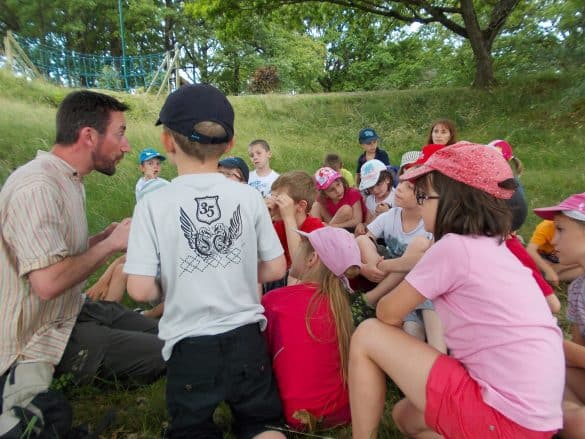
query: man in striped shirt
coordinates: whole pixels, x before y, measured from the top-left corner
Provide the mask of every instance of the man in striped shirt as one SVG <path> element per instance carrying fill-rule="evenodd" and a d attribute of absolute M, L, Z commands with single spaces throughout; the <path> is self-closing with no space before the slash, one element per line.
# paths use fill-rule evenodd
<path fill-rule="evenodd" d="M 126 249 L 131 219 L 112 224 L 96 235 L 88 237 L 83 177 L 95 170 L 107 175 L 114 175 L 117 164 L 131 148 L 125 135 L 126 127 L 124 113 L 129 107 L 110 96 L 88 91 L 70 93 L 60 105 L 57 115 L 56 143 L 49 152 L 39 151 L 36 158 L 16 170 L 6 181 L 0 193 L 0 335 L 0 394 L 2 398 L 0 409 L 0 437 L 19 426 L 12 407 L 26 407 L 36 395 L 47 390 L 54 373 L 71 373 L 76 382 L 87 382 L 97 375 L 106 380 L 148 382 L 160 377 L 166 367 L 161 356 L 162 341 L 158 340 L 156 322 L 126 310 L 118 304 L 101 302 L 84 302 L 82 292 L 86 279 L 113 254 Z"/>

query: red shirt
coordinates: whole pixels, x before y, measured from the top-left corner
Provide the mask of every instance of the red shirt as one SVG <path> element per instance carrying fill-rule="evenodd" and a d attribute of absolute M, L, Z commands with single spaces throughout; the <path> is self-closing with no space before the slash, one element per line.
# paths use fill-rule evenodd
<path fill-rule="evenodd" d="M 288 244 L 286 234 L 284 222 L 281 220 L 276 220 L 273 224 L 279 239 L 284 250 L 285 258 L 286 258 L 287 268 L 290 268 L 291 264 L 291 256 L 289 252 Z M 317 229 L 324 227 L 324 223 L 318 218 L 308 215 L 305 220 L 298 229 L 304 232 L 309 233 Z"/>
<path fill-rule="evenodd" d="M 505 242 L 509 250 L 520 260 L 523 265 L 532 270 L 533 276 L 544 296 L 550 296 L 554 291 L 551 285 L 546 282 L 536 264 L 517 237 L 515 235 L 511 235 Z"/>
<path fill-rule="evenodd" d="M 360 202 L 362 213 L 362 223 L 365 219 L 367 214 L 367 209 L 362 195 L 360 191 L 355 188 L 346 189 L 342 198 L 339 202 L 333 203 L 329 197 L 323 197 L 325 202 L 325 206 L 330 215 L 333 217 L 339 208 L 345 205 L 353 206 L 356 202 Z"/>
<path fill-rule="evenodd" d="M 298 410 L 305 409 L 317 417 L 324 416 L 324 426 L 332 426 L 350 423 L 349 400 L 348 388 L 343 384 L 335 322 L 330 310 L 329 300 L 324 296 L 317 302 L 310 320 L 313 337 L 308 332 L 306 324 L 307 309 L 311 298 L 316 292 L 316 284 L 299 284 L 274 290 L 263 296 L 262 301 L 268 322 L 265 333 L 273 363 L 273 367 L 283 405 L 286 422 L 296 428 L 302 428 L 302 424 L 291 416 Z"/>

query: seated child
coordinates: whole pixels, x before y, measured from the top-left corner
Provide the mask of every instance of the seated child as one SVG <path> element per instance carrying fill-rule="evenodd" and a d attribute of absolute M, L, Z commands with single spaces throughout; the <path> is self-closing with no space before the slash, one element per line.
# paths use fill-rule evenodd
<path fill-rule="evenodd" d="M 377 159 L 387 166 L 391 166 L 390 160 L 387 152 L 379 148 L 379 137 L 373 128 L 363 128 L 358 135 L 358 140 L 360 145 L 364 151 L 358 158 L 357 162 L 356 177 L 356 185 L 359 186 L 361 178 L 360 177 L 361 168 L 368 160 Z"/>
<path fill-rule="evenodd" d="M 454 122 L 448 119 L 440 119 L 433 122 L 433 123 L 430 129 L 427 140 L 427 144 L 432 144 L 441 145 L 445 146 L 455 144 L 457 135 L 456 130 Z"/>
<path fill-rule="evenodd" d="M 273 220 L 273 224 L 284 250 L 288 270 L 291 265 L 291 257 L 295 252 L 301 240 L 297 230 L 308 233 L 325 226 L 319 218 L 314 217 L 309 214 L 316 196 L 315 184 L 311 176 L 303 171 L 290 171 L 279 176 L 272 185 L 272 194 L 266 201 Z"/>
<path fill-rule="evenodd" d="M 351 172 L 343 167 L 343 162 L 338 154 L 328 153 L 324 158 L 322 166 L 325 167 L 329 167 L 340 173 L 345 179 L 350 187 L 354 187 L 355 183 L 354 178 Z"/>
<path fill-rule="evenodd" d="M 249 174 L 248 184 L 259 191 L 264 198 L 270 195 L 270 193 L 272 184 L 279 175 L 279 174 L 270 168 L 270 159 L 272 156 L 271 148 L 266 140 L 258 139 L 252 141 L 248 147 L 249 156 L 255 169 Z"/>
<path fill-rule="evenodd" d="M 239 157 L 232 156 L 223 159 L 219 161 L 218 166 L 218 171 L 227 177 L 237 182 L 248 183 L 249 175 L 249 169 L 244 160 Z"/>
<path fill-rule="evenodd" d="M 241 437 L 285 438 L 271 427 L 282 426 L 282 408 L 262 333 L 266 326 L 266 321 L 257 291 L 257 284 L 282 278 L 286 270 L 285 258 L 263 200 L 256 190 L 228 179 L 217 172 L 219 158 L 234 146 L 234 113 L 231 104 L 221 92 L 209 84 L 184 85 L 168 96 L 160 112 L 158 123 L 163 125 L 161 140 L 167 153 L 178 167 L 179 175 L 169 185 L 138 203 L 134 212 L 128 245 L 127 260 L 124 269 L 128 275 L 128 292 L 135 300 L 146 301 L 157 299 L 165 291 L 165 312 L 159 323 L 159 337 L 165 342 L 161 355 L 167 363 L 166 402 L 170 416 L 169 437 L 221 437 L 221 433 L 213 422 L 213 412 L 222 400 L 232 409 L 238 433 Z"/>
<path fill-rule="evenodd" d="M 384 164 L 378 160 L 374 159 L 366 162 L 361 169 L 361 179 L 359 188 L 365 195 L 365 203 L 367 210 L 365 221 L 359 224 L 356 228 L 356 235 L 361 235 L 366 233 L 365 226 L 371 222 L 382 213 L 386 212 L 391 208 L 394 203 L 394 198 L 393 177 Z"/>
<path fill-rule="evenodd" d="M 139 168 L 143 175 L 136 183 L 135 191 L 136 201 L 140 201 L 144 195 L 165 186 L 169 184 L 168 180 L 159 177 L 161 164 L 162 161 L 167 160 L 164 156 L 152 148 L 148 148 L 141 151 L 139 155 Z"/>
<path fill-rule="evenodd" d="M 585 373 L 585 275 L 581 275 L 570 284 L 568 290 L 568 300 L 567 317 L 571 324 L 572 341 L 565 340 L 564 347 L 567 368 L 565 390 L 563 398 L 563 429 L 560 433 L 561 438 L 580 438 L 585 437 Z M 585 269 L 585 192 L 571 196 L 555 206 L 551 207 L 534 209 L 535 213 L 546 220 L 554 220 L 556 231 L 554 239 L 554 243 L 560 263 L 564 265 L 578 265 Z"/>
<path fill-rule="evenodd" d="M 319 191 L 319 195 L 311 210 L 311 215 L 321 219 L 329 225 L 335 227 L 340 227 L 353 231 L 356 226 L 363 221 L 366 216 L 366 210 L 364 201 L 362 196 L 358 189 L 349 187 L 347 183 L 340 173 L 328 167 L 322 167 L 316 172 L 314 177 L 316 186 Z"/>
<path fill-rule="evenodd" d="M 558 286 L 560 281 L 572 281 L 581 275 L 585 272 L 582 267 L 577 264 L 568 264 L 560 263 L 555 247 L 553 243 L 555 232 L 554 222 L 549 220 L 545 220 L 538 224 L 526 248 L 527 252 L 530 254 L 534 261 L 543 273 L 546 280 L 554 286 Z"/>
<path fill-rule="evenodd" d="M 505 438 L 551 438 L 563 424 L 561 405 L 564 381 L 562 333 L 531 275 L 502 243 L 511 231 L 511 214 L 504 200 L 511 197 L 515 187 L 512 171 L 500 154 L 484 145 L 456 144 L 436 152 L 421 166 L 408 171 L 400 178 L 414 183 L 426 230 L 433 233 L 436 241 L 398 286 L 379 301 L 376 312 L 377 318 L 363 322 L 353 334 L 350 351 L 349 382 L 353 438 L 357 439 L 376 438 L 385 402 L 385 374 L 401 389 L 405 396 L 392 410 L 393 420 L 403 435 L 410 437 Z M 445 327 L 445 338 L 450 349 L 450 357 L 404 333 L 401 328 L 404 317 L 425 299 L 431 299 Z"/>
<path fill-rule="evenodd" d="M 302 239 L 293 257 L 291 272 L 301 283 L 272 291 L 263 297 L 262 302 L 268 322 L 266 334 L 287 423 L 295 429 L 313 431 L 317 428 L 329 428 L 350 423 L 349 398 L 347 384 L 349 342 L 353 328 L 347 289 L 348 277 L 357 276 L 360 263 L 358 249 L 353 236 L 348 232 L 340 228 L 324 227 L 309 233 L 300 232 Z"/>

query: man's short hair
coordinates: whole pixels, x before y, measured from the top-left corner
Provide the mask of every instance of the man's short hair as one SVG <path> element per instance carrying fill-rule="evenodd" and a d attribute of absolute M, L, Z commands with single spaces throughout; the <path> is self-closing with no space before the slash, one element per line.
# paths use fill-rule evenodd
<path fill-rule="evenodd" d="M 55 144 L 70 145 L 74 143 L 78 140 L 80 128 L 89 127 L 96 129 L 101 134 L 105 134 L 110 118 L 110 112 L 123 112 L 129 109 L 127 105 L 110 96 L 100 93 L 85 90 L 73 92 L 67 95 L 58 108 L 56 119 L 56 137 Z"/>
<path fill-rule="evenodd" d="M 284 188 L 295 203 L 304 200 L 307 202 L 306 214 L 309 212 L 316 198 L 317 192 L 313 178 L 307 173 L 303 171 L 291 171 L 282 174 L 275 180 L 271 187 L 272 191 Z"/>

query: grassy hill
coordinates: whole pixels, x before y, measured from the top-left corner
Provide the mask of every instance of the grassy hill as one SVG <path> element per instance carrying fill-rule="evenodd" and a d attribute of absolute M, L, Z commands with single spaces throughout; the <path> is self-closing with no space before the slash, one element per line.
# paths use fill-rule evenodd
<path fill-rule="evenodd" d="M 357 141 L 357 131 L 364 126 L 373 126 L 382 137 L 382 147 L 387 150 L 393 163 L 398 163 L 403 152 L 421 148 L 425 143 L 432 120 L 448 117 L 457 123 L 460 139 L 486 143 L 494 139 L 507 139 L 514 148 L 515 155 L 523 161 L 526 171 L 522 179 L 530 206 L 535 207 L 558 202 L 569 194 L 585 191 L 585 74 L 581 72 L 524 78 L 492 91 L 480 91 L 467 88 L 448 88 L 424 90 L 290 96 L 280 95 L 230 97 L 236 112 L 236 147 L 233 154 L 247 157 L 247 143 L 254 138 L 266 138 L 273 148 L 272 167 L 280 172 L 299 168 L 314 173 L 326 152 L 337 152 L 352 171 L 360 151 Z M 37 149 L 50 149 L 54 138 L 54 119 L 57 105 L 70 90 L 16 78 L 0 70 L 0 185 L 17 166 L 34 157 Z M 117 95 L 132 107 L 128 115 L 128 136 L 134 151 L 120 164 L 116 176 L 90 175 L 86 180 L 89 223 L 92 234 L 113 221 L 131 215 L 134 204 L 134 185 L 140 174 L 137 167 L 138 151 L 147 146 L 159 147 L 160 128 L 153 126 L 163 100 L 150 96 Z M 119 428 L 110 432 L 112 437 L 157 437 L 165 420 L 163 382 L 139 390 L 104 393 L 93 388 L 69 389 L 70 397 L 76 401 L 76 414 L 81 421 L 93 423 L 111 406 L 120 407 Z M 537 217 L 531 214 L 521 232 L 528 239 L 537 221 Z M 175 170 L 165 163 L 162 176 L 170 179 L 175 175 Z M 339 430 L 328 434 L 334 437 L 348 437 L 349 431 Z M 395 437 L 390 428 L 387 437 Z"/>

